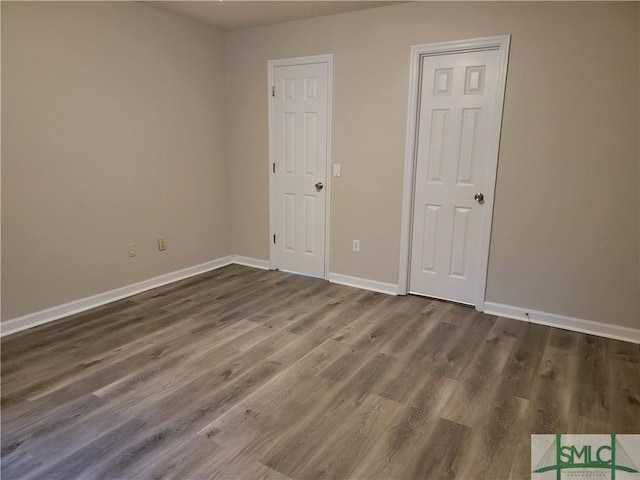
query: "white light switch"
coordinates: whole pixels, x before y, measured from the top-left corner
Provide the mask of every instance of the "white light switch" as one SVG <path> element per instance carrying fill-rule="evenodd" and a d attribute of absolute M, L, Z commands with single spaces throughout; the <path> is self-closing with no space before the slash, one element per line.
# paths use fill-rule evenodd
<path fill-rule="evenodd" d="M 340 164 L 333 164 L 333 176 L 336 177 L 340 177 Z"/>

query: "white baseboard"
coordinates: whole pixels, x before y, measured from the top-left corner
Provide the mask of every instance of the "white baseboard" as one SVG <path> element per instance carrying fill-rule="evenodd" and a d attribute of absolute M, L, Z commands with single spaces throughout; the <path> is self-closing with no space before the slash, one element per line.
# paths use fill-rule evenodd
<path fill-rule="evenodd" d="M 248 257 L 232 255 L 156 277 L 130 285 L 9 320 L 0 324 L 0 336 L 5 336 L 81 312 L 155 288 L 229 265 L 233 263 L 268 270 L 270 266 L 269 261 Z M 484 302 L 484 313 L 554 327 L 640 344 L 640 329 L 613 325 L 496 303 L 492 302 Z M 328 280 L 333 283 L 394 295 L 399 295 L 399 285 L 334 273 L 329 273 Z"/>
<path fill-rule="evenodd" d="M 635 343 L 640 343 L 640 328 L 636 329 L 565 316 L 507 305 L 491 302 L 484 302 L 484 313 L 533 323 L 543 325 L 605 337 Z"/>
<path fill-rule="evenodd" d="M 270 270 L 270 264 L 269 260 L 265 260 L 242 256 L 236 255 L 232 255 L 232 263 L 261 269 L 266 270 Z"/>
<path fill-rule="evenodd" d="M 328 280 L 333 283 L 359 288 L 392 295 L 398 295 L 399 291 L 399 288 L 397 284 L 386 283 L 362 278 L 333 273 L 329 273 Z"/>
<path fill-rule="evenodd" d="M 137 283 L 74 301 L 9 320 L 0 324 L 0 336 L 8 335 L 84 311 L 158 287 L 223 267 L 234 262 L 232 256 L 227 256 L 222 258 L 162 275 Z"/>

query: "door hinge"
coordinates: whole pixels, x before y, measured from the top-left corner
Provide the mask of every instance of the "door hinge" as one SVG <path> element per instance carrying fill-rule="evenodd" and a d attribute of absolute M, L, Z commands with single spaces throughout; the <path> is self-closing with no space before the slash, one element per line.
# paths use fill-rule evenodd
<path fill-rule="evenodd" d="M 275 86 L 272 86 L 272 97 L 275 97 Z"/>
<path fill-rule="evenodd" d="M 276 236 L 274 233 L 273 238 L 273 242 L 275 245 L 276 241 Z"/>
<path fill-rule="evenodd" d="M 272 166 L 273 173 L 276 173 L 276 163 L 274 162 Z"/>

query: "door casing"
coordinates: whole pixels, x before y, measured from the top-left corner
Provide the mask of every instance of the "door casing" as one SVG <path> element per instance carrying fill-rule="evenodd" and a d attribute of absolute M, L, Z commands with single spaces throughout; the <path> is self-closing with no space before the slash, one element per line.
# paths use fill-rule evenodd
<path fill-rule="evenodd" d="M 487 185 L 491 190 L 495 190 L 498 159 L 510 41 L 510 35 L 498 36 L 412 46 L 410 56 L 409 96 L 407 118 L 401 231 L 399 282 L 399 294 L 403 295 L 408 293 L 409 269 L 411 254 L 411 239 L 416 160 L 417 153 L 420 92 L 423 57 L 487 50 L 499 50 L 500 60 L 495 110 L 495 120 L 491 128 L 490 151 L 488 159 Z M 475 308 L 483 312 L 485 297 L 491 229 L 494 204 L 488 210 L 480 235 L 481 249 L 479 274 L 475 292 Z"/>
<path fill-rule="evenodd" d="M 277 250 L 272 238 L 276 233 L 276 210 L 275 177 L 271 166 L 276 162 L 275 155 L 275 140 L 274 105 L 272 99 L 272 89 L 274 85 L 274 71 L 276 67 L 327 63 L 327 94 L 328 98 L 327 107 L 327 131 L 326 146 L 327 152 L 325 194 L 325 227 L 324 250 L 324 274 L 323 278 L 328 279 L 329 270 L 330 236 L 330 211 L 332 158 L 331 160 L 333 89 L 333 54 L 325 54 L 321 55 L 268 60 L 267 64 L 268 70 L 267 94 L 268 108 L 268 144 L 269 148 L 268 155 L 269 199 L 269 235 L 270 257 L 269 264 L 271 270 L 278 269 Z"/>

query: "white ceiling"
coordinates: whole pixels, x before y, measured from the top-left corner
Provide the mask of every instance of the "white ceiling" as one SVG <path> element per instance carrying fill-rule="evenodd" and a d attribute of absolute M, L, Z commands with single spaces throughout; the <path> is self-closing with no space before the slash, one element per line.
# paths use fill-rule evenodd
<path fill-rule="evenodd" d="M 309 0 L 299 1 L 271 1 L 211 0 L 209 1 L 145 1 L 144 3 L 171 13 L 200 21 L 221 29 L 228 30 L 282 22 L 305 18 L 323 16 L 385 6 L 404 2 L 392 1 L 316 1 Z"/>

